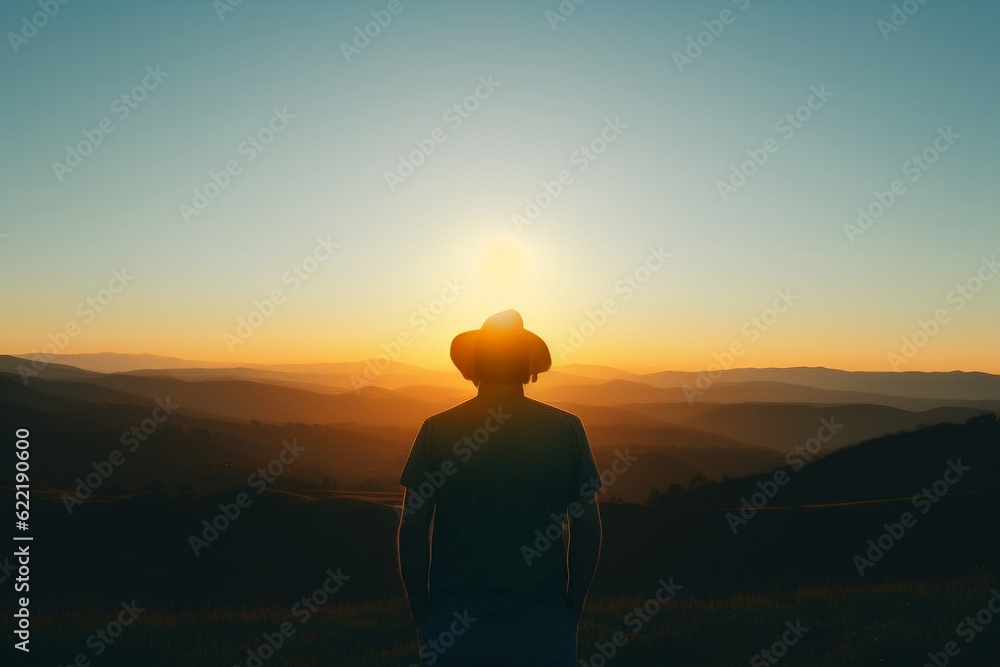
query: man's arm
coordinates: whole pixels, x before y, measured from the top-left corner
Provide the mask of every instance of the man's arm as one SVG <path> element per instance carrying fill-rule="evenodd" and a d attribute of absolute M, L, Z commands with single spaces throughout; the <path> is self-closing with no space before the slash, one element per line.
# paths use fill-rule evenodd
<path fill-rule="evenodd" d="M 398 551 L 401 575 L 406 593 L 411 614 L 419 625 L 427 615 L 428 603 L 430 552 L 429 530 L 434 510 L 434 500 L 425 500 L 416 508 L 411 508 L 408 502 L 413 491 L 406 487 L 404 494 L 398 537 Z"/>
<path fill-rule="evenodd" d="M 582 509 L 582 515 L 576 518 L 571 512 L 568 562 L 569 572 L 569 580 L 567 592 L 567 608 L 575 624 L 579 621 L 587 594 L 598 563 L 602 537 L 602 526 L 596 496 L 592 496 L 588 499 L 576 501 Z"/>

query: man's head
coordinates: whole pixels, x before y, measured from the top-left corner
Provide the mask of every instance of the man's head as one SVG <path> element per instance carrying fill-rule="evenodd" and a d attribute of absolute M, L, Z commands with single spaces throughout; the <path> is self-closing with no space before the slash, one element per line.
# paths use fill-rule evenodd
<path fill-rule="evenodd" d="M 478 386 L 483 382 L 525 383 L 536 381 L 538 374 L 551 368 L 550 353 L 543 340 L 536 335 L 524 329 L 521 315 L 512 309 L 490 316 L 480 329 L 463 333 L 456 336 L 451 345 L 451 358 L 464 377 Z"/>

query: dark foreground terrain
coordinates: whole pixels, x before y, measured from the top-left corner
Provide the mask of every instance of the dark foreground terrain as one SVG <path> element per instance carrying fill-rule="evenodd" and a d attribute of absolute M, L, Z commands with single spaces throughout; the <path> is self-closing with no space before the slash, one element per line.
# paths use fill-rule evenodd
<path fill-rule="evenodd" d="M 955 632 L 965 618 L 981 611 L 1000 583 L 996 579 L 976 578 L 918 583 L 833 585 L 759 594 L 740 593 L 721 598 L 680 594 L 643 622 L 634 609 L 648 601 L 640 597 L 595 599 L 589 607 L 579 632 L 580 657 L 586 665 L 656 666 L 702 666 L 771 665 L 762 652 L 769 649 L 781 665 L 823 667 L 924 665 L 929 653 L 942 653 L 947 642 L 955 641 L 961 652 L 949 664 L 980 667 L 996 665 L 1000 642 L 1000 617 L 977 634 L 968 624 L 961 635 Z M 39 614 L 35 619 L 38 644 L 33 651 L 34 664 L 68 664 L 78 652 L 87 654 L 96 666 L 259 665 L 310 667 L 380 665 L 405 667 L 418 663 L 418 646 L 401 597 L 376 600 L 327 603 L 304 622 L 291 611 L 292 605 L 214 605 L 198 611 L 175 611 L 150 605 L 99 658 L 87 645 L 88 637 L 107 625 L 117 602 L 72 608 L 72 614 Z M 260 647 L 288 621 L 296 630 L 272 653 Z M 783 641 L 782 633 L 795 640 L 785 651 L 774 643 Z M 611 639 L 620 632 L 626 641 L 618 648 Z M 794 626 L 801 637 L 787 631 Z"/>
<path fill-rule="evenodd" d="M 0 431 L 31 430 L 31 656 L 17 664 L 103 666 L 411 665 L 420 651 L 404 607 L 394 548 L 400 495 L 396 480 L 414 425 L 378 426 L 378 410 L 410 400 L 381 390 L 359 397 L 322 395 L 243 381 L 232 384 L 87 373 L 68 367 L 50 368 L 51 380 L 0 377 Z M 602 472 L 609 472 L 620 450 L 631 452 L 631 465 L 606 478 L 602 509 L 606 539 L 579 637 L 582 665 L 745 665 L 998 667 L 1000 657 L 1000 423 L 989 405 L 953 405 L 948 398 L 916 412 L 882 406 L 646 403 L 623 407 L 581 406 Z M 540 527 L 531 547 L 542 558 L 559 557 Z M 154 424 L 157 395 L 184 405 Z M 0 555 L 0 579 L 12 587 L 14 549 Z M 267 406 L 281 422 L 245 419 Z M 135 443 L 133 426 L 149 423 L 152 433 Z M 370 408 L 372 423 L 343 421 Z M 430 412 L 433 405 L 412 404 L 412 419 Z M 332 421 L 309 423 L 297 420 L 327 413 Z M 13 488 L 4 485 L 2 495 L 13 505 Z"/>

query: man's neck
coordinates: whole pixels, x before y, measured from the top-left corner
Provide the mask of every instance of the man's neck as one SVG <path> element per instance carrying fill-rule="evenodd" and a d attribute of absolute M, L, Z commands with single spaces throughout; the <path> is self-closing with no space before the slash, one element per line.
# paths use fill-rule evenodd
<path fill-rule="evenodd" d="M 523 396 L 523 384 L 516 382 L 487 382 L 483 381 L 478 388 L 478 396 L 485 397 Z"/>

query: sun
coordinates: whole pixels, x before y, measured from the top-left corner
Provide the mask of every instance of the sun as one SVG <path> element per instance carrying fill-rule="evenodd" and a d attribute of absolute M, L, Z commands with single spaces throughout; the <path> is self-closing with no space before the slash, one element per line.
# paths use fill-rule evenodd
<path fill-rule="evenodd" d="M 491 283 L 507 282 L 522 276 L 528 264 L 527 250 L 518 239 L 508 236 L 498 236 L 490 239 L 485 242 L 480 252 L 479 265 L 482 277 Z"/>

